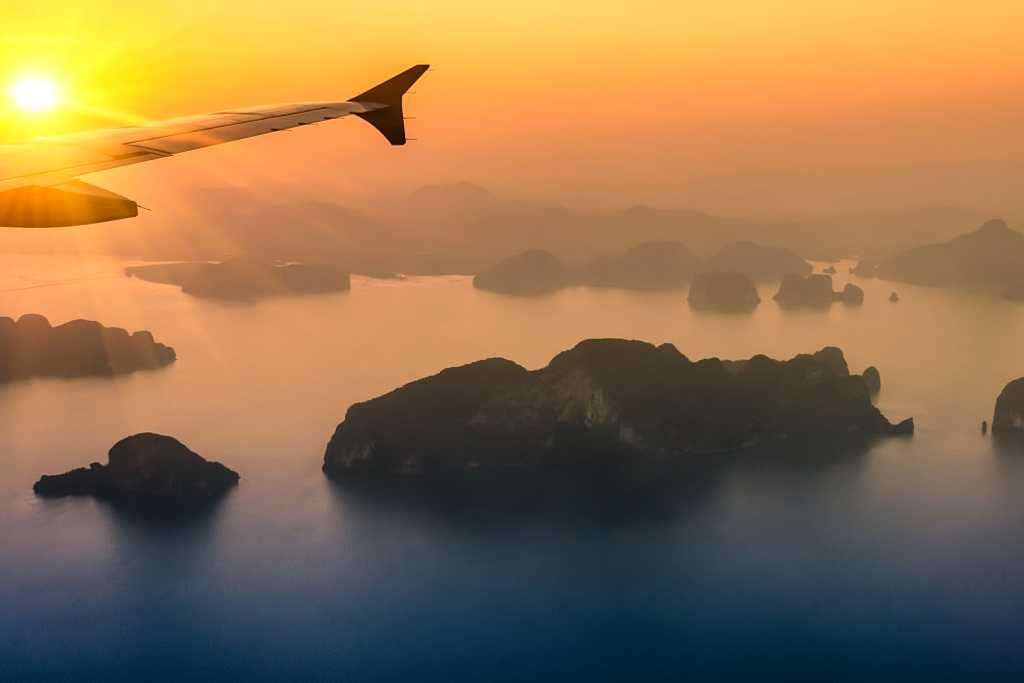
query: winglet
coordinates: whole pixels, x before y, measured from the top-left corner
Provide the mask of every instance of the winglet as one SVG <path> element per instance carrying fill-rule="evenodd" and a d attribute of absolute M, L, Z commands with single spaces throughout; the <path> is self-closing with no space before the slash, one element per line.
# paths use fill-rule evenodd
<path fill-rule="evenodd" d="M 403 96 L 408 90 L 428 69 L 430 65 L 416 65 L 355 97 L 351 98 L 351 102 L 381 105 L 381 107 L 365 113 L 357 113 L 357 115 L 375 127 L 392 145 L 405 145 L 406 139 L 402 101 Z"/>

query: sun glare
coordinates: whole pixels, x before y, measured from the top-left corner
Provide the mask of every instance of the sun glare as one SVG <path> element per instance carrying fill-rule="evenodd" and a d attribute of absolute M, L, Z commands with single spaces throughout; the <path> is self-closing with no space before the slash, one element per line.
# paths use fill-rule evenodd
<path fill-rule="evenodd" d="M 30 112 L 42 112 L 50 110 L 57 106 L 59 99 L 59 89 L 56 83 L 51 79 L 43 77 L 27 77 L 16 80 L 10 87 L 9 93 L 15 104 L 20 109 Z"/>

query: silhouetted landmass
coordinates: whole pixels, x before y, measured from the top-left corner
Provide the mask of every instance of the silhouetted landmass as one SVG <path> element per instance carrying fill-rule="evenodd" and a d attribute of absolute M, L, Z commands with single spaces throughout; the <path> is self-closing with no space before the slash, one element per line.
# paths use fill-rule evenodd
<path fill-rule="evenodd" d="M 143 218 L 93 226 L 87 233 L 60 231 L 0 231 L 0 251 L 31 253 L 80 253 L 84 250 L 127 258 L 166 261 L 221 261 L 235 256 L 263 262 L 328 263 L 353 273 L 462 274 L 479 273 L 503 257 L 533 248 L 548 250 L 574 269 L 599 258 L 615 257 L 636 243 L 656 241 L 681 242 L 703 257 L 735 242 L 754 241 L 778 245 L 815 258 L 839 258 L 853 253 L 879 258 L 916 244 L 947 239 L 955 234 L 955 226 L 970 225 L 976 214 L 950 207 L 894 212 L 821 216 L 799 220 L 749 220 L 685 209 L 665 210 L 642 206 L 613 211 L 580 211 L 553 204 L 502 196 L 467 182 L 427 187 L 404 194 L 349 199 L 345 205 L 332 198 L 310 200 L 279 192 L 256 192 L 246 188 L 194 188 L 179 214 L 171 202 Z M 732 266 L 720 269 L 746 271 Z"/>
<path fill-rule="evenodd" d="M 885 279 L 924 285 L 981 290 L 1005 295 L 1024 285 L 1024 235 L 1010 229 L 1003 220 L 990 220 L 974 231 L 947 242 L 924 245 L 901 253 L 880 263 L 877 270 L 878 276 Z"/>
<path fill-rule="evenodd" d="M 881 392 L 881 378 L 880 373 L 877 368 L 873 366 L 869 366 L 862 374 L 866 385 L 870 394 L 875 395 Z"/>
<path fill-rule="evenodd" d="M 44 475 L 33 487 L 37 495 L 53 497 L 73 495 L 90 495 L 123 503 L 161 508 L 185 508 L 213 501 L 237 484 L 240 475 L 219 463 L 207 461 L 172 437 L 149 433 L 142 433 L 121 440 L 110 449 L 107 464 L 93 463 L 87 468 L 79 468 L 60 475 Z"/>
<path fill-rule="evenodd" d="M 1024 436 L 1024 378 L 1018 378 L 1008 383 L 1003 389 L 997 398 L 992 425 L 992 433 L 1013 436 Z"/>
<path fill-rule="evenodd" d="M 595 259 L 581 268 L 571 268 L 551 252 L 536 249 L 527 251 L 501 261 L 474 277 L 474 285 L 478 288 L 504 293 L 529 296 L 549 293 L 566 286 L 579 285 L 649 291 L 684 289 L 706 266 L 687 246 L 677 242 L 645 242 L 630 249 L 621 256 Z M 750 244 L 737 244 L 722 253 L 719 262 L 735 262 L 748 270 L 768 277 L 781 271 L 810 269 L 809 264 L 787 250 Z M 734 291 L 743 293 L 734 301 L 739 308 L 748 308 L 751 300 L 748 295 L 750 291 L 743 280 L 732 277 L 729 283 L 720 278 L 713 284 L 717 287 L 731 284 L 739 288 Z M 725 289 L 716 292 L 726 296 Z M 702 298 L 696 305 L 702 306 Z"/>
<path fill-rule="evenodd" d="M 607 339 L 585 341 L 555 357 L 547 367 L 531 372 L 506 359 L 493 358 L 442 371 L 374 399 L 352 405 L 330 441 L 325 454 L 324 472 L 337 477 L 368 475 L 390 476 L 462 471 L 499 466 L 527 466 L 649 460 L 673 461 L 695 455 L 729 451 L 778 441 L 913 433 L 911 419 L 894 426 L 872 404 L 864 378 L 850 374 L 841 350 L 832 348 L 780 362 L 761 355 L 745 361 L 689 360 L 668 343 L 658 347 L 639 341 Z"/>
<path fill-rule="evenodd" d="M 156 342 L 149 331 L 140 331 L 130 334 L 124 329 L 104 326 L 94 321 L 74 320 L 55 327 L 43 316 L 34 314 L 22 315 L 17 321 L 7 317 L 0 317 L 0 381 L 47 376 L 65 377 L 124 374 L 139 370 L 158 368 L 174 362 L 176 358 L 174 349 Z"/>
<path fill-rule="evenodd" d="M 655 241 L 643 243 L 631 248 L 622 257 L 599 259 L 584 268 L 581 278 L 583 283 L 596 286 L 643 290 L 659 290 L 684 288 L 701 266 L 700 259 L 685 245 L 678 242 Z"/>
<path fill-rule="evenodd" d="M 783 305 L 790 306 L 815 307 L 828 307 L 835 299 L 835 293 L 832 288 L 832 281 L 830 276 L 822 274 L 814 274 L 804 277 L 797 275 L 788 275 L 784 277 L 774 299 Z"/>
<path fill-rule="evenodd" d="M 180 286 L 184 292 L 198 297 L 228 299 L 252 299 L 278 295 L 316 294 L 344 291 L 350 289 L 350 277 L 348 272 L 332 266 L 316 264 L 298 264 L 278 265 L 243 259 L 236 259 L 219 263 L 181 263 L 134 266 L 125 269 L 126 275 L 149 281 Z"/>
<path fill-rule="evenodd" d="M 697 274 L 694 278 L 688 294 L 688 301 L 691 306 L 698 309 L 731 312 L 752 311 L 761 301 L 752 279 L 741 273 L 718 271 L 710 271 Z"/>
<path fill-rule="evenodd" d="M 537 249 L 529 250 L 498 262 L 474 277 L 474 287 L 506 294 L 533 296 L 550 293 L 567 286 L 582 285 L 652 291 L 684 288 L 700 265 L 700 260 L 683 244 L 671 242 L 650 242 L 635 246 L 619 257 L 598 259 L 583 268 L 573 269 L 566 266 L 561 259 L 550 252 Z"/>
<path fill-rule="evenodd" d="M 529 250 L 501 261 L 474 277 L 473 284 L 477 288 L 507 294 L 530 296 L 551 293 L 571 283 L 571 276 L 559 258 L 549 252 L 541 250 Z"/>
<path fill-rule="evenodd" d="M 827 274 L 814 274 L 804 277 L 793 275 L 788 275 L 784 277 L 774 298 L 780 305 L 788 307 L 807 307 L 824 308 L 830 306 L 833 302 L 840 301 L 849 305 L 859 305 L 863 303 L 864 295 L 862 288 L 852 284 L 847 284 L 841 292 L 834 291 L 832 287 L 832 277 Z"/>
<path fill-rule="evenodd" d="M 789 249 L 750 242 L 739 242 L 725 245 L 708 261 L 708 267 L 713 270 L 741 273 L 756 281 L 779 279 L 788 274 L 806 275 L 812 273 L 813 267 L 797 254 Z"/>
<path fill-rule="evenodd" d="M 848 305 L 858 306 L 863 304 L 864 298 L 864 294 L 863 289 L 858 286 L 851 283 L 847 283 L 841 293 L 838 294 L 838 300 Z"/>

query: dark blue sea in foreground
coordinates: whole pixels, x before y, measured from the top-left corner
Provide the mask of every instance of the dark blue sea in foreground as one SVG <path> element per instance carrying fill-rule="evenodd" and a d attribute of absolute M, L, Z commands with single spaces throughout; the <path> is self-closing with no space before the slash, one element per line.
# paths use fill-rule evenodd
<path fill-rule="evenodd" d="M 1024 307 L 965 295 L 864 280 L 864 308 L 784 313 L 769 300 L 749 317 L 693 313 L 681 294 L 643 295 L 580 288 L 532 301 L 475 292 L 464 277 L 388 282 L 358 279 L 347 294 L 230 305 L 194 300 L 171 287 L 119 278 L 118 265 L 23 258 L 3 263 L 0 315 L 42 312 L 56 322 L 83 316 L 153 334 L 178 349 L 179 362 L 165 370 L 113 379 L 29 381 L 0 386 L 0 680 L 276 680 L 405 681 L 871 680 L 1024 681 L 1024 452 L 994 443 L 978 429 L 1006 381 L 1024 374 Z M 500 354 L 534 368 L 584 337 L 619 336 L 674 343 L 690 357 L 789 356 L 829 344 L 842 346 L 854 371 L 876 364 L 884 380 L 879 405 L 892 420 L 915 416 L 915 437 L 759 457 L 711 458 L 670 473 L 549 474 L 541 479 L 510 472 L 468 482 L 337 485 L 320 474 L 323 448 L 348 405 L 449 365 Z M 243 482 L 214 510 L 186 519 L 152 518 L 84 498 L 41 501 L 30 492 L 35 478 L 98 460 L 122 436 L 145 430 L 172 434 L 205 456 L 240 471 Z M 891 288 L 900 291 L 901 303 L 887 303 Z"/>

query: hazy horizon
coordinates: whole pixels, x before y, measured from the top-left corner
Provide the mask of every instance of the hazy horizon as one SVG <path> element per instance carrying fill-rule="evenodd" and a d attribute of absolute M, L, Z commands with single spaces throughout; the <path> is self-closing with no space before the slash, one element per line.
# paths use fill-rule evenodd
<path fill-rule="evenodd" d="M 351 120 L 288 133 L 97 176 L 115 189 L 140 189 L 172 187 L 180 175 L 260 186 L 299 183 L 323 190 L 377 194 L 441 182 L 474 181 L 500 192 L 588 209 L 615 209 L 635 204 L 694 209 L 735 216 L 785 218 L 810 213 L 900 209 L 945 203 L 1000 215 L 1024 215 L 1024 204 L 1013 181 L 1024 166 L 1024 140 L 1018 123 L 1024 116 L 1024 53 L 1018 41 L 1024 6 L 999 0 L 948 3 L 908 2 L 807 3 L 779 0 L 768 8 L 751 0 L 705 3 L 519 3 L 514 12 L 449 0 L 428 5 L 395 1 L 385 10 L 316 2 L 295 15 L 237 0 L 152 2 L 127 8 L 115 1 L 51 0 L 8 8 L 0 50 L 0 80 L 38 71 L 59 81 L 67 105 L 54 115 L 28 117 L 0 110 L 0 127 L 8 138 L 277 102 L 346 98 L 416 62 L 434 65 L 407 102 L 411 142 L 405 149 L 387 149 L 372 129 Z"/>
<path fill-rule="evenodd" d="M 0 224 L 0 248 L 0 680 L 64 680 L 625 681 L 1023 681 L 1024 361 L 1017 332 L 1024 330 L 1024 3 L 1020 0 L 661 0 L 486 3 L 457 0 L 275 4 L 238 0 L 40 0 L 6 4 L 0 46 Z M 60 139 L 62 133 L 161 124 Z"/>

